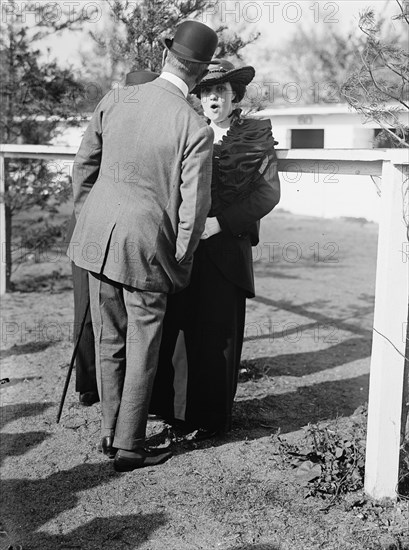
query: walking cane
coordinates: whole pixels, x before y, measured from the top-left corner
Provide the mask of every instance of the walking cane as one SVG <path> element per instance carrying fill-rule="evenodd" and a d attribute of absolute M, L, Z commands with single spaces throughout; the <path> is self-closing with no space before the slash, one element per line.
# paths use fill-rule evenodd
<path fill-rule="evenodd" d="M 58 412 L 57 415 L 56 423 L 59 423 L 61 416 L 64 403 L 69 384 L 71 378 L 72 372 L 80 341 L 85 324 L 85 322 L 89 308 L 89 299 L 87 304 L 82 321 L 81 322 L 80 329 L 78 335 L 73 352 L 71 360 L 67 374 Z"/>

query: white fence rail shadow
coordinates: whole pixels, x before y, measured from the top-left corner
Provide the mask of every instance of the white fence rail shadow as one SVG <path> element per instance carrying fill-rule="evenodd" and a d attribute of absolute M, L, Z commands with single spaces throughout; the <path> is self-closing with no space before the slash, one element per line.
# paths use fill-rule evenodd
<path fill-rule="evenodd" d="M 408 200 L 409 150 L 395 149 L 353 150 L 346 149 L 295 149 L 277 151 L 279 162 L 279 171 L 284 172 L 382 176 L 381 212 L 378 243 L 372 352 L 371 356 L 365 477 L 365 492 L 375 499 L 388 498 L 395 499 L 398 477 L 405 358 L 406 330 L 408 317 L 409 275 L 409 246 L 408 239 L 409 205 Z M 5 292 L 6 269 L 4 252 L 5 228 L 4 188 L 5 184 L 4 158 L 30 158 L 73 161 L 77 148 L 25 145 L 0 145 L 0 230 L 2 250 L 2 260 L 0 264 L 0 295 Z"/>

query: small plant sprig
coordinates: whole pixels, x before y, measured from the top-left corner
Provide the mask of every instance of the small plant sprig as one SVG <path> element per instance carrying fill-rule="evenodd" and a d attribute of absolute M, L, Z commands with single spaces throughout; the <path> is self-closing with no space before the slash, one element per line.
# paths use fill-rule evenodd
<path fill-rule="evenodd" d="M 324 498 L 332 497 L 332 502 L 343 493 L 359 490 L 363 487 L 365 459 L 365 423 L 361 421 L 353 421 L 350 425 L 341 429 L 338 423 L 331 427 L 314 424 L 307 425 L 304 441 L 301 445 L 290 445 L 281 439 L 279 435 L 275 436 L 280 455 L 286 455 L 291 458 L 290 464 L 294 469 L 296 479 L 305 488 L 305 497 L 314 496 L 320 496 Z"/>
<path fill-rule="evenodd" d="M 297 467 L 297 474 L 307 485 L 306 496 L 329 495 L 336 497 L 342 493 L 358 490 L 363 487 L 365 459 L 365 440 L 359 433 L 353 432 L 349 434 L 343 433 L 337 429 L 333 430 L 327 427 L 321 427 L 317 425 L 308 425 L 306 438 L 311 442 L 311 450 L 306 461 L 302 461 Z M 309 471 L 314 474 L 312 480 Z"/>

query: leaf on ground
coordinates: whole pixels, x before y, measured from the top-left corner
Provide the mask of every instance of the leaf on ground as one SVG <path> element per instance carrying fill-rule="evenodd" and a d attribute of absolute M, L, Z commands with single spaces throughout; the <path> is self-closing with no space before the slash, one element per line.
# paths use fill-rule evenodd
<path fill-rule="evenodd" d="M 322 472 L 321 465 L 314 463 L 310 461 L 304 461 L 295 471 L 295 475 L 298 480 L 306 482 L 309 482 L 320 477 Z"/>

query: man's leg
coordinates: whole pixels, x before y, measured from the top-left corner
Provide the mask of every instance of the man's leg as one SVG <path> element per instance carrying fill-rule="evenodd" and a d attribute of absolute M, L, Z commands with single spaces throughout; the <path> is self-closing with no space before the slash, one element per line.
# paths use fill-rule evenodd
<path fill-rule="evenodd" d="M 157 367 L 159 351 L 161 341 L 163 320 L 166 308 L 167 294 L 163 293 L 138 290 L 124 287 L 123 291 L 128 319 L 126 346 L 126 370 L 119 413 L 115 432 L 114 447 L 128 451 L 132 451 L 144 446 L 147 420 L 153 384 Z"/>
<path fill-rule="evenodd" d="M 90 310 L 89 307 L 86 316 L 85 322 L 77 351 L 76 362 L 76 391 L 80 393 L 80 400 L 85 393 L 94 402 L 99 401 L 97 387 L 95 365 L 95 350 L 94 337 Z M 88 272 L 72 263 L 73 288 L 74 292 L 74 340 L 77 341 L 82 321 L 84 317 L 89 300 L 89 293 Z"/>
<path fill-rule="evenodd" d="M 126 367 L 126 350 L 127 316 L 124 300 L 122 285 L 91 273 L 89 274 L 90 304 L 95 337 L 96 366 L 98 389 L 101 401 L 102 422 L 101 427 L 101 438 L 114 436 L 121 399 Z"/>

